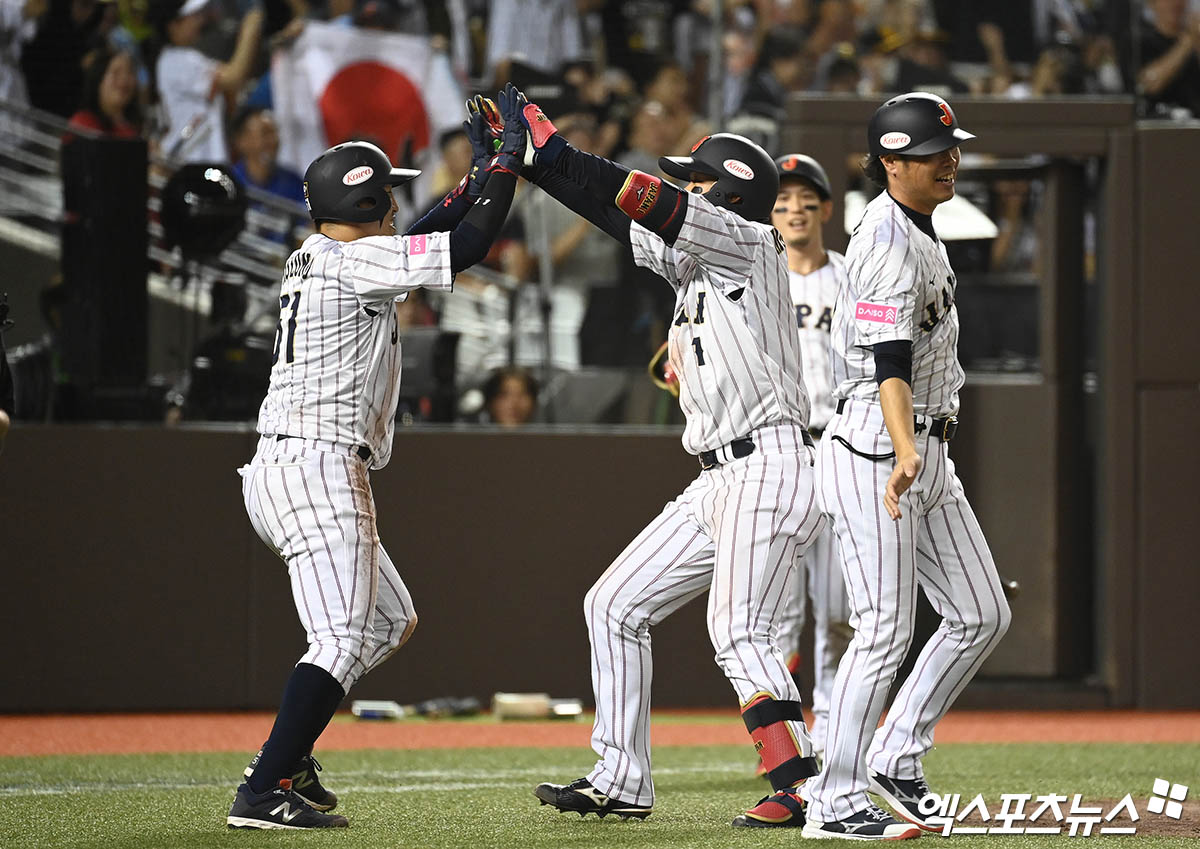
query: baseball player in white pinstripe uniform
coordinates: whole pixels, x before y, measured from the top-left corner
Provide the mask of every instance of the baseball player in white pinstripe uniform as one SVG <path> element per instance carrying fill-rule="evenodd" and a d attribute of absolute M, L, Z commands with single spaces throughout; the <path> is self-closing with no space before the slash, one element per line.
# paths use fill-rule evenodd
<path fill-rule="evenodd" d="M 257 429 L 261 435 L 253 461 L 241 470 L 246 510 L 259 537 L 286 562 L 296 608 L 310 644 L 289 678 L 270 737 L 245 772 L 226 823 L 235 828 L 300 829 L 348 826 L 347 818 L 327 813 L 338 801 L 319 781 L 312 746 L 355 681 L 390 657 L 410 636 L 418 621 L 409 592 L 379 539 L 368 470 L 384 468 L 390 457 L 402 362 L 395 305 L 416 288 L 450 290 L 454 274 L 482 259 L 508 213 L 525 145 L 525 132 L 504 134 L 497 151 L 482 116 L 474 115 L 467 128 L 476 153 L 472 174 L 403 236 L 395 234 L 393 189 L 420 172 L 394 168 L 381 149 L 361 141 L 336 146 L 315 159 L 305 173 L 305 195 L 318 230 L 288 259 L 283 274 L 273 366 Z M 501 97 L 501 107 L 515 107 L 515 97 Z"/>
<path fill-rule="evenodd" d="M 708 591 L 708 628 L 716 659 L 738 694 L 744 721 L 776 792 L 734 820 L 735 825 L 771 827 L 803 825 L 803 812 L 794 787 L 817 771 L 796 688 L 774 639 L 790 572 L 824 525 L 813 492 L 807 398 L 801 378 L 799 346 L 788 289 L 785 247 L 768 221 L 778 186 L 774 163 L 761 148 L 741 136 L 719 134 L 700 140 L 689 157 L 663 157 L 660 168 L 689 182 L 685 192 L 662 180 L 574 149 L 563 140 L 534 104 L 523 110 L 540 170 L 531 178 L 559 200 L 632 248 L 636 262 L 663 277 L 676 291 L 675 313 L 668 339 L 670 363 L 679 380 L 681 405 L 686 415 L 683 447 L 700 459 L 701 474 L 630 543 L 589 591 L 583 604 L 589 630 L 596 713 L 592 742 L 599 758 L 589 775 L 566 785 L 543 783 L 534 790 L 539 801 L 565 811 L 645 818 L 655 802 L 650 759 L 651 626 Z"/>
<path fill-rule="evenodd" d="M 800 154 L 790 154 L 776 159 L 781 186 L 771 216 L 787 247 L 791 297 L 802 354 L 803 379 L 811 402 L 809 430 L 818 441 L 834 412 L 831 381 L 830 333 L 839 286 L 845 281 L 844 256 L 824 247 L 821 227 L 832 217 L 832 192 L 828 176 L 816 159 Z M 813 641 L 812 738 L 818 757 L 823 753 L 830 692 L 839 661 L 851 638 L 849 605 L 831 528 L 826 528 L 800 560 L 800 566 L 792 576 L 792 597 L 780 622 L 779 644 L 794 675 L 799 664 L 799 641 L 806 619 L 806 604 L 811 599 L 814 624 Z"/>
<path fill-rule="evenodd" d="M 960 142 L 974 137 L 959 128 L 950 107 L 934 94 L 914 93 L 888 100 L 869 122 L 867 175 L 886 190 L 869 204 L 847 247 L 847 281 L 839 293 L 832 330 L 836 410 L 821 445 L 818 476 L 823 503 L 833 522 L 851 601 L 854 638 L 838 669 L 832 696 L 822 774 L 801 789 L 808 804 L 805 837 L 856 839 L 900 839 L 918 836 L 926 824 L 917 804 L 928 792 L 921 761 L 932 746 L 934 727 L 1006 631 L 1011 617 L 991 554 L 948 456 L 964 375 L 957 358 L 956 278 L 930 218 L 937 205 L 953 197 Z M 943 620 L 894 698 L 886 723 L 876 731 L 889 688 L 912 640 L 918 584 Z M 871 804 L 868 791 L 883 797 L 903 823 Z"/>

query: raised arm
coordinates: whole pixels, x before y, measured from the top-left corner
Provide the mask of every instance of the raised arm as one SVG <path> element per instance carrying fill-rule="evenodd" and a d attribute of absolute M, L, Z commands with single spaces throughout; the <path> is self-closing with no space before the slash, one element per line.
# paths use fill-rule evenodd
<path fill-rule="evenodd" d="M 565 176 L 580 192 L 544 176 L 537 183 L 570 208 L 612 234 L 611 224 L 605 225 L 596 220 L 596 207 L 612 208 L 660 237 L 668 246 L 673 245 L 683 225 L 688 205 L 688 195 L 660 178 L 638 171 L 632 171 L 614 162 L 576 149 L 560 136 L 554 126 L 537 105 L 526 102 L 524 96 L 509 83 L 505 90 L 514 92 L 521 103 L 520 119 L 529 132 L 535 151 L 535 163 L 551 174 Z M 584 195 L 592 202 L 583 200 Z"/>

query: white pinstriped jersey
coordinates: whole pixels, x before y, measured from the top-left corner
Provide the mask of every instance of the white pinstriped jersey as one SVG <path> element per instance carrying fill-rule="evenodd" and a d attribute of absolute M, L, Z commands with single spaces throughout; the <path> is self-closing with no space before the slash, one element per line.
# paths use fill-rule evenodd
<path fill-rule="evenodd" d="M 869 203 L 849 242 L 846 254 L 847 281 L 839 293 L 832 329 L 834 397 L 879 402 L 872 345 L 885 341 L 908 340 L 912 342 L 912 394 L 915 414 L 942 417 L 958 414 L 958 393 L 966 378 L 957 358 L 959 322 L 954 302 L 956 283 L 943 243 L 921 231 L 886 191 Z"/>
<path fill-rule="evenodd" d="M 669 361 L 680 381 L 680 405 L 686 417 L 683 447 L 691 454 L 716 449 L 769 424 L 790 422 L 806 428 L 810 409 L 800 370 L 800 350 L 789 293 L 785 246 L 772 226 L 748 221 L 730 211 L 716 207 L 698 193 L 689 196 L 686 218 L 673 248 L 636 222 L 630 226 L 634 260 L 667 280 L 677 292 L 675 314 L 668 337 Z"/>
<path fill-rule="evenodd" d="M 321 440 L 351 447 L 365 446 L 371 450 L 371 468 L 383 468 L 390 458 L 401 373 L 401 349 L 394 303 L 406 299 L 408 292 L 419 287 L 448 290 L 452 287 L 449 232 L 412 236 L 374 236 L 343 243 L 315 233 L 288 259 L 283 274 L 274 358 L 268 391 L 259 412 L 258 433 Z"/>
<path fill-rule="evenodd" d="M 824 429 L 834 414 L 835 407 L 832 395 L 831 372 L 831 329 L 838 292 L 845 280 L 845 258 L 837 252 L 827 251 L 827 263 L 820 268 L 808 274 L 790 271 L 790 289 L 801 347 L 804 385 L 811 404 L 809 427 L 815 430 Z"/>

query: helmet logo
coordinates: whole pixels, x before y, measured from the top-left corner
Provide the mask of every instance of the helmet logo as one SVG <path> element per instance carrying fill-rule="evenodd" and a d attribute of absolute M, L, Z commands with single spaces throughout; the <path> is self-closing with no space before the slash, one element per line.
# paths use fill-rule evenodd
<path fill-rule="evenodd" d="M 904 133 L 895 132 L 888 133 L 880 137 L 879 142 L 880 146 L 889 150 L 895 150 L 903 148 L 909 145 L 911 141 L 910 135 Z"/>
<path fill-rule="evenodd" d="M 942 114 L 940 118 L 941 123 L 947 126 L 952 126 L 954 121 L 953 116 L 949 109 L 948 105 L 944 102 L 940 102 L 938 104 Z"/>
<path fill-rule="evenodd" d="M 748 180 L 753 180 L 755 175 L 753 170 L 746 164 L 733 158 L 724 160 L 723 165 L 724 169 L 731 174 L 741 179 Z"/>
<path fill-rule="evenodd" d="M 790 171 L 795 169 L 798 165 L 799 161 L 798 157 L 794 156 L 790 156 L 782 162 L 781 167 L 784 170 Z"/>
<path fill-rule="evenodd" d="M 342 181 L 346 186 L 352 186 L 360 183 L 372 177 L 374 172 L 370 166 L 364 165 L 350 170 L 343 176 Z"/>

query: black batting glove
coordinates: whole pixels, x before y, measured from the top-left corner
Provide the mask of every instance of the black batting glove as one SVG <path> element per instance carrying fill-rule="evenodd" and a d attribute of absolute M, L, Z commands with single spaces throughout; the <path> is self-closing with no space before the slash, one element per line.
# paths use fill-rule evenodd
<path fill-rule="evenodd" d="M 498 94 L 499 113 L 503 121 L 500 149 L 488 167 L 489 171 L 502 170 L 519 176 L 523 163 L 527 140 L 526 128 L 521 119 L 520 111 L 525 101 L 522 93 L 509 82 Z"/>
<path fill-rule="evenodd" d="M 486 179 L 488 166 L 499 145 L 499 139 L 492 134 L 482 113 L 470 109 L 471 100 L 468 103 L 469 119 L 462 124 L 472 149 L 472 163 L 466 179 L 467 194 L 472 198 L 481 197 Z"/>

